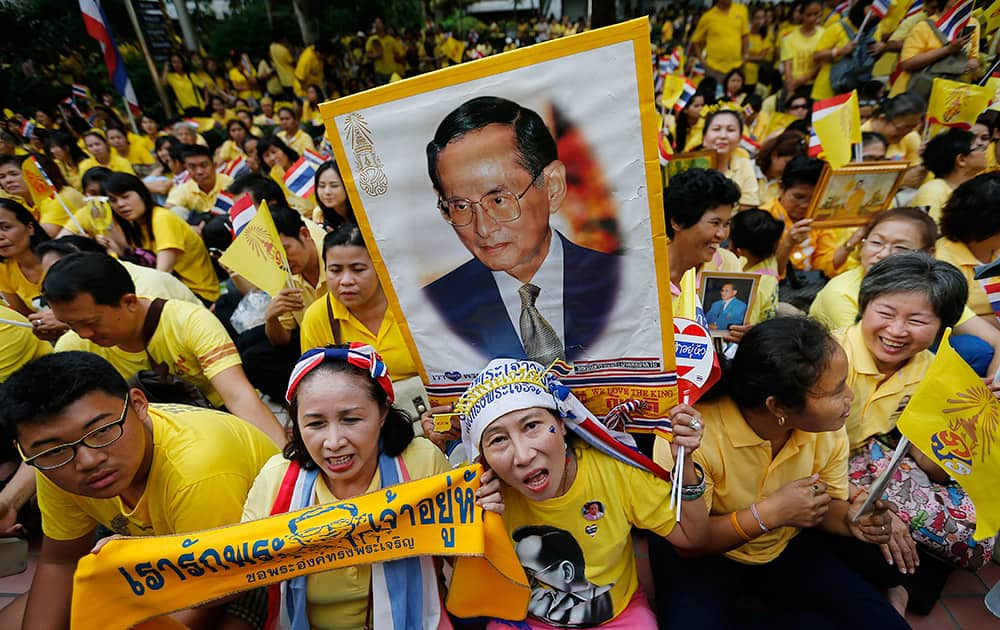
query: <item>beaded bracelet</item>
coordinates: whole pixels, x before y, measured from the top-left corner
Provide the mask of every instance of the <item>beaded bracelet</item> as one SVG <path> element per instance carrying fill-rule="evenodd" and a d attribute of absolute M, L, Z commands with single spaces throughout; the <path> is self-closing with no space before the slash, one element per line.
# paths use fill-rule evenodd
<path fill-rule="evenodd" d="M 756 520 L 762 532 L 763 533 L 767 534 L 770 530 L 764 523 L 759 514 L 755 502 L 750 507 L 750 511 Z"/>
<path fill-rule="evenodd" d="M 681 499 L 687 501 L 699 499 L 704 495 L 707 485 L 703 468 L 697 462 L 692 462 L 698 477 L 698 483 L 689 485 L 682 485 L 681 490 Z"/>

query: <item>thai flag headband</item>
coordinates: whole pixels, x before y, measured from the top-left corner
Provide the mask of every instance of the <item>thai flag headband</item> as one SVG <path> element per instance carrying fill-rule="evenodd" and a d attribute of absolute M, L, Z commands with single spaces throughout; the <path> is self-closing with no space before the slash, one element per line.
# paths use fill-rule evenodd
<path fill-rule="evenodd" d="M 387 401 L 390 405 L 394 400 L 394 392 L 387 368 L 381 356 L 370 345 L 353 342 L 344 347 L 313 348 L 304 353 L 297 362 L 291 374 L 286 394 L 286 400 L 290 403 L 302 379 L 318 366 L 327 361 L 335 361 L 346 362 L 367 372 L 372 379 L 376 381 L 387 395 Z"/>

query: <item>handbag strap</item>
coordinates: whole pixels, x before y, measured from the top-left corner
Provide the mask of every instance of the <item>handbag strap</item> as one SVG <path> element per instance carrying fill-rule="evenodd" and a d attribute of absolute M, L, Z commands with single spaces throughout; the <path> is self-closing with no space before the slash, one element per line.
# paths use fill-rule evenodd
<path fill-rule="evenodd" d="M 329 293 L 327 293 L 326 300 L 327 314 L 335 345 L 342 345 L 341 336 L 341 328 L 338 320 L 334 317 L 331 298 Z"/>
<path fill-rule="evenodd" d="M 151 365 L 155 366 L 157 362 L 153 359 L 148 350 L 149 344 L 159 324 L 166 301 L 164 298 L 154 298 L 149 305 L 141 330 L 141 335 L 144 347 L 144 350 Z"/>

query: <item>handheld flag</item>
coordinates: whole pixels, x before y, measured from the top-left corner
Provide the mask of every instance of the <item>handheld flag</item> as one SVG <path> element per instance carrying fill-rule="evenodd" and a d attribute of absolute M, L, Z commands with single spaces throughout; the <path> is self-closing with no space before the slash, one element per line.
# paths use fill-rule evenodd
<path fill-rule="evenodd" d="M 1000 496 L 996 492 L 996 484 L 1000 476 L 1000 403 L 988 387 L 949 344 L 950 328 L 945 333 L 934 360 L 899 419 L 897 427 L 906 438 L 925 455 L 948 472 L 964 489 L 976 507 L 976 540 L 983 540 L 995 535 L 1000 529 Z"/>
<path fill-rule="evenodd" d="M 237 156 L 236 158 L 220 165 L 219 172 L 227 175 L 234 179 L 236 179 L 244 175 L 250 174 L 250 169 L 245 158 L 242 156 Z"/>
<path fill-rule="evenodd" d="M 19 132 L 21 136 L 26 139 L 30 138 L 36 128 L 35 122 L 29 119 L 23 122 L 20 128 Z"/>
<path fill-rule="evenodd" d="M 228 216 L 234 203 L 233 195 L 225 191 L 220 191 L 217 196 L 215 202 L 210 210 L 211 214 L 216 215 L 223 215 Z"/>
<path fill-rule="evenodd" d="M 44 171 L 34 156 L 31 156 L 22 163 L 22 176 L 31 193 L 33 201 L 37 204 L 41 199 L 52 198 L 57 193 L 55 186 Z"/>
<path fill-rule="evenodd" d="M 78 0 L 87 33 L 99 43 L 104 57 L 108 72 L 115 89 L 125 100 L 133 114 L 137 116 L 141 113 L 133 86 L 127 75 L 124 63 L 116 45 L 107 19 L 99 0 Z M 74 84 L 74 95 L 77 88 Z"/>
<path fill-rule="evenodd" d="M 987 109 L 994 93 L 989 87 L 974 85 L 967 83 L 936 78 L 933 81 L 927 112 L 928 122 L 944 127 L 951 127 L 963 129 L 969 129 L 983 111 Z"/>
<path fill-rule="evenodd" d="M 303 156 L 289 167 L 288 171 L 284 175 L 283 180 L 288 190 L 293 194 L 302 198 L 307 198 L 313 193 L 315 177 L 317 166 L 309 157 Z"/>
<path fill-rule="evenodd" d="M 995 314 L 1000 318 L 1000 278 L 996 277 L 981 279 L 979 281 L 985 292 L 989 300 L 991 306 Z"/>
<path fill-rule="evenodd" d="M 305 149 L 302 153 L 302 157 L 303 157 L 317 167 L 317 168 L 324 163 L 330 159 L 320 153 L 309 149 Z"/>
<path fill-rule="evenodd" d="M 257 210 L 253 203 L 251 196 L 247 193 L 242 196 L 234 202 L 229 214 L 232 234 L 234 238 L 239 235 L 256 215 Z"/>
<path fill-rule="evenodd" d="M 966 0 L 956 5 L 937 20 L 936 25 L 941 34 L 949 41 L 953 41 L 957 38 L 968 23 L 971 17 L 974 6 L 974 0 Z"/>
<path fill-rule="evenodd" d="M 683 77 L 669 76 L 665 78 L 663 102 L 665 108 L 672 105 L 675 112 L 681 112 L 690 102 L 696 92 L 696 88 L 690 80 Z M 668 90 L 670 94 L 670 98 L 668 100 Z"/>
<path fill-rule="evenodd" d="M 669 162 L 672 156 L 672 152 L 670 151 L 662 133 L 658 134 L 658 148 L 659 162 L 661 167 L 665 167 Z"/>
<path fill-rule="evenodd" d="M 870 7 L 870 12 L 880 18 L 885 18 L 890 8 L 891 0 L 875 0 Z"/>
<path fill-rule="evenodd" d="M 853 92 L 818 101 L 813 106 L 813 130 L 827 160 L 835 170 L 851 161 L 851 144 L 861 141 L 861 129 L 857 92 Z M 815 149 L 813 138 L 810 136 L 810 156 Z"/>
<path fill-rule="evenodd" d="M 922 11 L 923 11 L 923 0 L 914 0 L 913 4 L 909 8 L 904 16 L 904 20 L 913 16 Z"/>
<path fill-rule="evenodd" d="M 746 151 L 752 159 L 757 154 L 760 148 L 760 145 L 752 136 L 745 134 L 741 136 L 740 147 Z"/>
<path fill-rule="evenodd" d="M 261 201 L 260 206 L 255 215 L 243 228 L 239 234 L 219 260 L 221 264 L 241 275 L 248 281 L 273 297 L 277 295 L 285 285 L 291 275 L 287 263 L 287 257 L 279 235 L 265 201 Z"/>
<path fill-rule="evenodd" d="M 72 97 L 84 99 L 89 99 L 90 97 L 89 89 L 85 85 L 81 84 L 74 83 L 72 86 Z"/>
<path fill-rule="evenodd" d="M 173 177 L 173 184 L 176 186 L 182 185 L 191 179 L 191 176 L 189 171 L 186 170 Z"/>

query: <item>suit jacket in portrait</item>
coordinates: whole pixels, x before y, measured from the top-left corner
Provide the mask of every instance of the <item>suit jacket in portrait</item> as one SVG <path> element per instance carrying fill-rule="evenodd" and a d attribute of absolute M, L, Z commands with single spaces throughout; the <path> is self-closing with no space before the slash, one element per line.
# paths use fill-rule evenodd
<path fill-rule="evenodd" d="M 454 333 L 461 337 L 478 350 L 486 359 L 503 358 L 526 359 L 525 352 L 517 332 L 504 304 L 492 272 L 477 259 L 473 259 L 423 288 L 424 293 Z M 604 329 L 616 298 L 619 281 L 619 257 L 574 245 L 558 231 L 553 232 L 561 239 L 563 250 L 563 310 L 564 346 L 568 362 L 580 357 L 584 349 L 595 341 Z"/>
<path fill-rule="evenodd" d="M 746 314 L 747 304 L 738 298 L 733 298 L 727 306 L 721 299 L 714 302 L 706 316 L 709 324 L 715 324 L 717 330 L 723 331 L 728 329 L 730 325 L 742 325 Z"/>

